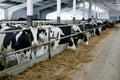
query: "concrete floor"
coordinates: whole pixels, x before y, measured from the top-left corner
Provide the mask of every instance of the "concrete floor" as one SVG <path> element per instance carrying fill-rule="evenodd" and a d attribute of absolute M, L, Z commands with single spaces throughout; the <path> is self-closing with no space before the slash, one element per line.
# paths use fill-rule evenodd
<path fill-rule="evenodd" d="M 87 64 L 82 64 L 82 67 L 80 70 L 76 71 L 73 72 L 75 73 L 70 74 L 70 78 L 73 80 L 120 80 L 120 29 L 118 28 L 113 29 L 113 32 L 111 33 L 98 44 L 97 44 L 95 49 L 91 51 L 92 52 L 90 53 L 94 55 L 94 57 L 93 61 Z M 81 66 L 81 65 L 77 65 L 80 66 Z"/>

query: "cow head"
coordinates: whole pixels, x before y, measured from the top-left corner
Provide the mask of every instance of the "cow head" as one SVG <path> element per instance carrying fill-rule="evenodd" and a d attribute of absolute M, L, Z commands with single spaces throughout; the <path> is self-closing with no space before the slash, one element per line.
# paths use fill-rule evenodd
<path fill-rule="evenodd" d="M 47 36 L 48 38 L 48 31 L 45 29 L 41 29 L 39 32 L 39 36 L 41 40 L 46 41 L 47 38 L 48 40 Z"/>
<path fill-rule="evenodd" d="M 77 44 L 81 43 L 82 40 L 86 46 L 87 44 L 88 46 L 88 38 L 87 34 L 83 33 L 79 33 L 81 34 L 76 34 L 78 35 L 73 36 L 73 39 L 76 46 Z"/>
<path fill-rule="evenodd" d="M 39 37 L 40 29 L 35 27 L 30 27 L 30 28 L 23 31 L 23 32 L 27 37 L 28 35 L 29 40 L 33 46 L 40 44 L 39 43 L 40 38 Z"/>
<path fill-rule="evenodd" d="M 39 33 L 40 35 L 41 31 L 40 29 L 35 27 L 36 28 L 30 28 L 32 41 L 32 45 L 38 45 L 40 40 Z"/>

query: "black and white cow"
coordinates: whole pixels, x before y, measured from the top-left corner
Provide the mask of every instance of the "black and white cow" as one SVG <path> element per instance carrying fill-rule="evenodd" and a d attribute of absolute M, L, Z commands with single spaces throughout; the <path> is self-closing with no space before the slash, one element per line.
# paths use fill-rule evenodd
<path fill-rule="evenodd" d="M 57 49 L 55 48 L 62 44 L 68 43 L 68 48 L 73 49 L 73 50 L 76 49 L 76 45 L 82 41 L 86 44 L 84 45 L 88 45 L 88 38 L 86 34 L 82 33 L 79 27 L 74 25 L 72 26 L 68 26 L 70 25 L 63 27 L 59 27 L 51 28 L 51 32 L 50 30 L 51 34 L 50 37 L 53 38 L 58 38 L 58 39 L 62 37 L 64 37 L 70 35 L 71 35 L 71 32 L 73 34 L 77 32 L 80 32 L 80 34 L 67 38 L 55 41 L 53 48 L 53 49 Z M 48 41 L 48 29 L 43 29 L 41 32 L 40 36 L 39 34 L 40 38 L 41 38 L 45 41 Z M 48 25 L 50 26 L 46 25 L 48 26 L 42 26 L 42 28 L 53 27 L 58 25 L 56 24 L 52 25 L 54 26 Z M 70 31 L 73 30 L 73 32 Z"/>
<path fill-rule="evenodd" d="M 35 28 L 31 27 L 29 29 L 25 28 L 23 31 L 17 32 L 13 32 L 2 34 L 0 34 L 1 36 L 1 41 L 0 48 L 1 46 L 1 51 L 5 51 L 9 52 L 10 51 L 14 51 L 29 47 L 33 45 L 34 46 L 38 45 L 39 43 L 39 30 L 40 32 L 39 28 Z M 21 55 L 23 55 L 23 58 L 29 60 L 30 58 L 31 51 L 29 50 L 25 50 L 27 51 L 24 51 L 20 54 L 18 54 L 16 53 L 18 63 L 22 62 L 20 60 Z M 4 29 L 5 27 L 2 29 L 0 30 L 3 31 L 8 31 L 13 30 L 24 29 L 21 27 L 18 28 L 14 27 L 9 27 L 8 25 L 9 28 Z"/>
<path fill-rule="evenodd" d="M 76 25 L 74 25 L 72 26 L 73 32 L 74 33 L 78 32 L 80 33 L 74 36 L 73 37 L 75 44 L 76 45 L 82 42 L 84 42 L 85 45 L 88 45 L 88 34 L 86 33 L 82 33 L 84 32 L 80 29 L 82 28 Z"/>
<path fill-rule="evenodd" d="M 51 25 L 47 26 L 49 25 L 43 26 L 41 27 L 44 28 L 52 27 L 56 28 L 51 28 L 50 35 L 51 33 L 50 37 L 54 39 L 54 38 L 58 38 L 59 39 L 59 38 L 67 36 L 71 34 L 71 26 L 61 27 L 56 27 L 54 26 L 57 26 L 57 24 L 53 25 Z M 76 48 L 73 37 L 68 37 L 70 38 L 67 38 L 59 40 L 55 41 L 54 44 L 53 49 L 57 49 L 55 48 L 59 46 L 59 45 L 68 43 L 68 48 L 73 49 L 73 50 L 76 49 Z M 41 34 L 39 34 L 40 38 L 44 40 L 44 41 L 48 41 L 48 29 L 42 29 Z M 52 39 L 51 38 L 51 40 L 52 40 Z"/>

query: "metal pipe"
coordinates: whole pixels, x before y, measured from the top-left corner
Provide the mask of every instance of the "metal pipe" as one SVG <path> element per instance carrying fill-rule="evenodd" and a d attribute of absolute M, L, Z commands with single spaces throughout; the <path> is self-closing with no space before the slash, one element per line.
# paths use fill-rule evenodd
<path fill-rule="evenodd" d="M 60 24 L 60 20 L 61 8 L 61 0 L 57 0 L 57 23 Z"/>
<path fill-rule="evenodd" d="M 0 34 L 2 34 L 14 32 L 18 32 L 23 31 L 23 29 L 21 30 L 16 30 L 4 31 L 0 31 Z"/>
<path fill-rule="evenodd" d="M 48 43 L 48 49 L 49 59 L 51 59 L 51 46 L 50 45 L 52 44 Z M 50 41 L 50 30 L 52 29 L 48 28 L 48 41 Z"/>
<path fill-rule="evenodd" d="M 83 19 L 85 19 L 85 4 L 86 0 L 83 0 Z"/>
<path fill-rule="evenodd" d="M 27 0 L 27 23 L 28 27 L 32 26 L 33 16 L 33 0 Z"/>
<path fill-rule="evenodd" d="M 89 0 L 89 8 L 88 12 L 89 10 L 88 15 L 88 19 L 92 17 L 91 15 L 92 11 L 92 2 L 93 1 Z"/>
<path fill-rule="evenodd" d="M 73 24 L 75 24 L 75 18 L 76 6 L 76 0 L 73 0 Z"/>

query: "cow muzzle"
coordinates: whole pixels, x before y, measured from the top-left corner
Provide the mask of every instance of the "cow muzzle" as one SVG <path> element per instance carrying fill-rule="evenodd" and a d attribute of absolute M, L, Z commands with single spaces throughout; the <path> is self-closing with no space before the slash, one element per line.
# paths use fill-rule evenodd
<path fill-rule="evenodd" d="M 33 47 L 34 46 L 36 46 L 40 43 L 36 42 L 32 42 Z"/>

